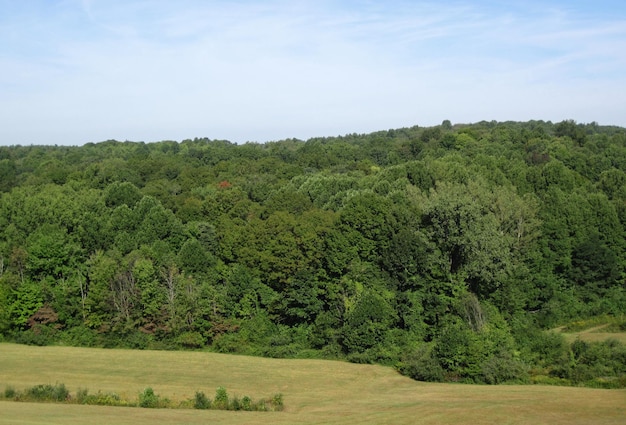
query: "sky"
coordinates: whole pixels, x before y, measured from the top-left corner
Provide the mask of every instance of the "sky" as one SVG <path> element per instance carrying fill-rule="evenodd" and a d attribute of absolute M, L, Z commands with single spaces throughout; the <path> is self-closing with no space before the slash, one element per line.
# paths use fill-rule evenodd
<path fill-rule="evenodd" d="M 622 1 L 493 0 L 461 1 L 199 0 L 0 0 L 0 145 L 79 145 L 113 139 L 150 142 L 206 137 L 239 143 L 343 135 L 406 127 L 483 121 L 571 120 L 626 127 L 626 3 Z"/>

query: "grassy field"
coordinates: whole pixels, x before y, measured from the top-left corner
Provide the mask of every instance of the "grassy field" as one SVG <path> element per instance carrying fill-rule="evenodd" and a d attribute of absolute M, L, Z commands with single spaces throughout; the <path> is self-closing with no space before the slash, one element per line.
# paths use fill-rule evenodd
<path fill-rule="evenodd" d="M 280 360 L 197 352 L 111 350 L 59 347 L 32 347 L 0 343 L 0 392 L 10 385 L 19 390 L 39 384 L 64 383 L 73 395 L 80 388 L 88 388 L 90 392 L 111 391 L 133 399 L 148 385 L 158 394 L 176 401 L 191 398 L 198 389 L 212 397 L 217 387 L 224 386 L 231 395 L 248 396 L 258 400 L 280 392 L 284 395 L 285 408 L 284 412 L 241 412 L 134 408 L 25 403 L 6 401 L 0 402 L 0 424 L 130 424 L 134 425 L 155 424 L 448 424 L 623 424 L 626 417 L 626 391 L 563 387 L 531 386 L 481 386 L 419 383 L 401 376 L 391 369 L 385 367 L 316 360 Z"/>
<path fill-rule="evenodd" d="M 614 339 L 626 344 L 626 332 L 619 332 L 611 331 L 611 323 L 591 323 L 588 327 L 583 325 L 581 330 L 569 330 L 564 326 L 555 329 L 555 331 L 562 333 L 566 340 L 566 341 L 570 343 L 578 339 L 588 342 L 601 342 L 610 339 Z"/>

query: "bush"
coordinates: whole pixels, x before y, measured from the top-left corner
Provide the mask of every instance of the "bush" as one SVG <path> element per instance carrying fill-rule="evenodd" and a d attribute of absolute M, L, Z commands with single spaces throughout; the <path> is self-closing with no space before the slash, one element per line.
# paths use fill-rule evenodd
<path fill-rule="evenodd" d="M 223 410 L 227 410 L 229 406 L 229 398 L 226 389 L 223 387 L 218 387 L 216 391 L 216 394 L 213 403 L 214 408 Z"/>
<path fill-rule="evenodd" d="M 398 368 L 401 373 L 414 379 L 419 381 L 434 382 L 440 382 L 444 380 L 444 371 L 439 362 L 432 354 L 432 350 L 429 346 L 424 344 L 419 347 L 403 359 Z"/>
<path fill-rule="evenodd" d="M 349 362 L 359 364 L 372 364 L 375 362 L 375 358 L 370 350 L 363 352 L 355 352 L 351 353 L 346 357 Z"/>
<path fill-rule="evenodd" d="M 87 404 L 87 400 L 89 399 L 88 390 L 89 389 L 81 389 L 79 388 L 78 392 L 77 390 L 76 401 L 80 404 Z"/>
<path fill-rule="evenodd" d="M 241 410 L 249 411 L 252 410 L 253 404 L 252 406 L 252 401 L 249 396 L 244 396 L 241 400 Z"/>
<path fill-rule="evenodd" d="M 78 389 L 76 397 L 76 401 L 80 404 L 94 405 L 107 406 L 131 406 L 134 404 L 122 399 L 118 394 L 114 393 L 105 393 L 99 392 L 95 394 L 89 394 L 87 389 Z"/>
<path fill-rule="evenodd" d="M 482 377 L 487 384 L 497 384 L 514 381 L 517 382 L 527 382 L 528 378 L 528 368 L 520 361 L 514 358 L 508 353 L 501 353 L 491 357 L 481 364 Z"/>
<path fill-rule="evenodd" d="M 219 387 L 216 391 L 215 397 L 213 401 L 207 398 L 202 391 L 197 391 L 194 398 L 186 403 L 187 406 L 192 406 L 197 409 L 206 409 L 244 411 L 280 411 L 284 409 L 283 394 L 276 394 L 270 398 L 265 399 L 255 403 L 249 396 L 244 396 L 240 398 L 237 396 L 230 397 L 224 387 Z"/>
<path fill-rule="evenodd" d="M 20 344 L 36 346 L 46 346 L 55 342 L 55 338 L 58 332 L 56 329 L 43 325 L 37 325 L 31 329 L 19 332 L 14 338 L 14 342 Z"/>
<path fill-rule="evenodd" d="M 64 384 L 59 384 L 51 385 L 47 384 L 45 385 L 38 385 L 30 388 L 26 390 L 25 395 L 25 399 L 33 401 L 53 401 L 57 402 L 66 401 L 69 399 L 69 392 Z"/>
<path fill-rule="evenodd" d="M 239 411 L 242 407 L 241 406 L 241 402 L 237 396 L 234 396 L 230 402 L 229 405 L 229 410 Z"/>
<path fill-rule="evenodd" d="M 194 408 L 197 409 L 210 409 L 211 407 L 211 400 L 207 398 L 205 394 L 201 391 L 197 391 L 195 394 L 194 403 Z"/>
<path fill-rule="evenodd" d="M 272 410 L 277 411 L 281 411 L 284 409 L 284 405 L 283 398 L 282 394 L 278 393 L 273 396 L 270 400 L 270 405 Z"/>
<path fill-rule="evenodd" d="M 86 327 L 80 326 L 69 329 L 60 334 L 60 338 L 63 343 L 71 346 L 90 347 L 96 347 L 100 345 L 99 336 L 95 330 Z"/>
<path fill-rule="evenodd" d="M 169 400 L 165 399 L 161 399 L 158 395 L 156 395 L 151 387 L 147 387 L 139 396 L 139 406 L 146 408 L 154 408 L 169 407 Z"/>
<path fill-rule="evenodd" d="M 244 339 L 237 333 L 227 333 L 218 336 L 213 339 L 212 349 L 218 353 L 235 354 L 244 354 L 248 353 L 250 349 L 249 342 Z"/>
<path fill-rule="evenodd" d="M 204 338 L 200 333 L 196 332 L 183 332 L 175 341 L 182 347 L 188 349 L 193 349 L 202 348 L 205 344 Z"/>
<path fill-rule="evenodd" d="M 568 348 L 563 335 L 552 331 L 547 332 L 543 331 L 537 331 L 529 341 L 526 346 L 527 353 L 525 357 L 532 363 L 536 363 L 539 365 L 548 365 L 560 363 L 564 357 L 567 357 Z"/>
<path fill-rule="evenodd" d="M 14 399 L 18 394 L 14 387 L 10 386 L 7 386 L 5 389 L 4 394 L 4 398 L 7 399 Z"/>

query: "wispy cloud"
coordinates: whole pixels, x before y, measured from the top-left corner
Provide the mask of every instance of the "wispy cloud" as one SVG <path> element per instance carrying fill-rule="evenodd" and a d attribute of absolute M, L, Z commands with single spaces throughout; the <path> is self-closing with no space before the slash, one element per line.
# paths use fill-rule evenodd
<path fill-rule="evenodd" d="M 626 82 L 626 13 L 609 15 L 591 14 L 557 2 L 523 3 L 504 8 L 492 2 L 392 2 L 222 1 L 168 1 L 72 0 L 51 2 L 40 0 L 25 6 L 11 6 L 0 20 L 0 36 L 12 42 L 0 47 L 0 107 L 7 111 L 0 123 L 0 143 L 81 143 L 106 139 L 157 140 L 204 136 L 241 141 L 338 134 L 412 125 L 433 125 L 447 118 L 457 122 L 485 119 L 574 119 L 626 125 L 622 114 L 626 104 Z"/>

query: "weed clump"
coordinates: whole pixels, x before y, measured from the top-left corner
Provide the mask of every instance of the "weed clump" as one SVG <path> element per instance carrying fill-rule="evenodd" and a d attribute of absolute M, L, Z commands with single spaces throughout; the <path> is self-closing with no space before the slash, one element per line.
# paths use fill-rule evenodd
<path fill-rule="evenodd" d="M 224 387 L 218 387 L 213 401 L 207 398 L 202 391 L 197 391 L 191 404 L 196 409 L 209 409 L 222 410 L 245 411 L 281 411 L 285 408 L 282 394 L 276 394 L 269 398 L 260 400 L 255 402 L 248 395 L 241 397 L 236 395 L 231 397 Z"/>
<path fill-rule="evenodd" d="M 216 391 L 216 394 L 213 403 L 215 409 L 224 410 L 228 410 L 229 406 L 229 398 L 226 389 L 223 387 L 218 387 Z"/>
<path fill-rule="evenodd" d="M 92 405 L 109 406 L 135 406 L 136 404 L 127 400 L 122 399 L 118 394 L 110 392 L 104 393 L 99 391 L 98 393 L 94 394 L 89 394 L 88 389 L 78 389 L 76 397 L 76 402 L 80 404 Z"/>
<path fill-rule="evenodd" d="M 69 392 L 64 384 L 57 384 L 53 385 L 47 384 L 37 385 L 26 390 L 21 396 L 26 401 L 58 402 L 68 401 L 70 399 Z"/>
<path fill-rule="evenodd" d="M 146 408 L 162 408 L 171 407 L 171 403 L 169 399 L 158 396 L 151 387 L 146 387 L 143 392 L 139 394 L 139 406 Z"/>
<path fill-rule="evenodd" d="M 210 409 L 211 407 L 211 400 L 207 398 L 203 391 L 196 391 L 193 405 L 195 409 Z"/>
<path fill-rule="evenodd" d="M 5 389 L 4 394 L 4 398 L 7 399 L 13 399 L 15 398 L 17 393 L 14 387 L 10 386 L 7 386 Z"/>

